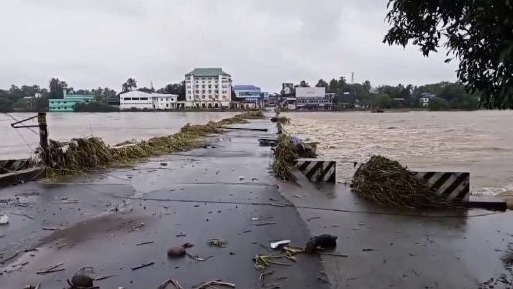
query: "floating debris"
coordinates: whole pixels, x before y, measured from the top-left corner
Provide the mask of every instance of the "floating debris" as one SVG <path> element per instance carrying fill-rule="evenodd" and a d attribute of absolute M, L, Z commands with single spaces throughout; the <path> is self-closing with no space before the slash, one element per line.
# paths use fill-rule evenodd
<path fill-rule="evenodd" d="M 259 270 L 263 270 L 267 268 L 272 264 L 277 265 L 286 266 L 290 266 L 290 264 L 274 261 L 272 260 L 276 259 L 287 258 L 287 256 L 279 255 L 267 255 L 257 254 L 253 259 L 255 268 Z"/>
<path fill-rule="evenodd" d="M 72 277 L 71 281 L 67 280 L 67 282 L 71 287 L 72 288 L 94 288 L 94 279 L 89 276 L 85 274 L 76 274 Z"/>
<path fill-rule="evenodd" d="M 9 223 L 9 217 L 6 215 L 2 215 L 0 218 L 0 225 L 5 225 Z"/>
<path fill-rule="evenodd" d="M 154 262 L 151 262 L 147 263 L 131 268 L 132 271 L 134 271 L 150 266 L 154 265 Z"/>
<path fill-rule="evenodd" d="M 272 242 L 270 245 L 271 248 L 273 249 L 277 249 L 283 246 L 290 244 L 291 240 L 280 240 L 282 241 Z"/>
<path fill-rule="evenodd" d="M 183 289 L 183 288 L 178 282 L 178 281 L 172 279 L 168 279 L 168 280 L 162 283 L 157 289 L 166 289 L 170 284 L 174 286 L 177 289 Z"/>
<path fill-rule="evenodd" d="M 315 236 L 311 238 L 310 239 L 307 243 L 305 247 L 305 252 L 309 254 L 311 254 L 316 253 L 320 248 L 320 250 L 329 249 L 334 249 L 336 246 L 336 241 L 338 237 L 327 234 L 322 234 L 324 235 Z"/>
<path fill-rule="evenodd" d="M 215 257 L 213 256 L 209 256 L 205 258 L 202 258 L 197 255 L 193 255 L 188 253 L 186 253 L 188 257 L 189 257 L 197 261 L 207 261 L 209 259 Z"/>
<path fill-rule="evenodd" d="M 211 281 L 205 282 L 199 285 L 193 287 L 197 287 L 197 289 L 215 288 L 215 286 L 222 286 L 232 288 L 236 288 L 236 285 L 232 283 L 224 282 L 223 282 L 219 280 L 214 280 L 216 281 Z"/>
<path fill-rule="evenodd" d="M 147 244 L 151 244 L 155 242 L 153 241 L 149 241 L 145 242 L 137 243 L 136 246 L 146 245 Z"/>
<path fill-rule="evenodd" d="M 61 262 L 61 263 L 48 267 L 37 272 L 35 273 L 38 274 L 45 274 L 57 272 L 66 270 L 64 269 L 66 268 L 60 268 L 64 263 Z M 91 286 L 87 286 L 85 287 L 89 287 Z"/>
<path fill-rule="evenodd" d="M 194 246 L 193 244 L 189 243 L 184 243 L 184 244 L 180 246 L 176 246 L 169 248 L 167 252 L 167 256 L 170 258 L 178 258 L 183 257 L 187 254 L 186 249 L 191 248 Z"/>
<path fill-rule="evenodd" d="M 225 248 L 228 243 L 228 241 L 216 239 L 212 239 L 208 241 L 207 244 L 212 247 Z"/>

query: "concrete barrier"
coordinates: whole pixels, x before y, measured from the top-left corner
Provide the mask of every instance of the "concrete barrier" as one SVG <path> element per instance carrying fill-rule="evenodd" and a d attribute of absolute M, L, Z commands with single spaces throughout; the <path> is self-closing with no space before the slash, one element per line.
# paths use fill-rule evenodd
<path fill-rule="evenodd" d="M 12 159 L 10 160 L 0 160 L 0 174 L 9 173 L 16 171 L 23 170 L 33 166 L 33 164 L 30 159 Z"/>
<path fill-rule="evenodd" d="M 298 159 L 296 164 L 299 171 L 305 175 L 309 180 L 315 183 L 336 183 L 336 162 L 332 160 L 326 160 L 314 158 L 310 158 L 308 159 Z"/>
<path fill-rule="evenodd" d="M 448 200 L 452 202 L 468 202 L 470 194 L 470 172 L 412 172 L 417 177 L 426 180 L 431 188 L 439 195 Z"/>

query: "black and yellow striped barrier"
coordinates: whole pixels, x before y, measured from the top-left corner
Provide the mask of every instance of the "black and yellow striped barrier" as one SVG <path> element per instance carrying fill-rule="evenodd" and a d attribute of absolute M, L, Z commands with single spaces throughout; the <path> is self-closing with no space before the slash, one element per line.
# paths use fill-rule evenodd
<path fill-rule="evenodd" d="M 336 183 L 336 162 L 332 160 L 325 160 L 314 158 L 310 159 L 298 159 L 296 164 L 299 171 L 303 173 L 309 180 L 315 183 Z"/>

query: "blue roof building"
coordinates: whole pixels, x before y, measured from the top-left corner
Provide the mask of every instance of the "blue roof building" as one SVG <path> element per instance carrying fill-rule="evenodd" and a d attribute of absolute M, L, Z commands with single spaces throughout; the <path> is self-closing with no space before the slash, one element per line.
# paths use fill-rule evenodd
<path fill-rule="evenodd" d="M 253 85 L 235 85 L 234 84 L 233 89 L 235 93 L 238 98 L 244 98 L 246 102 L 258 102 L 262 99 L 261 88 Z"/>

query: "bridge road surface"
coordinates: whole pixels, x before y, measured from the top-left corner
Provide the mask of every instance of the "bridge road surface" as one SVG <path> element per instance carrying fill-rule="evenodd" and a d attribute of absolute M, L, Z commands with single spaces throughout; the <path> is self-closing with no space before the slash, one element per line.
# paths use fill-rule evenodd
<path fill-rule="evenodd" d="M 0 190 L 1 213 L 10 216 L 10 224 L 0 227 L 1 273 L 0 288 L 22 288 L 26 285 L 41 282 L 41 288 L 67 288 L 66 280 L 83 267 L 94 267 L 94 277 L 115 276 L 94 283 L 102 288 L 156 288 L 169 277 L 177 280 L 185 289 L 205 281 L 220 279 L 236 284 L 238 288 L 263 288 L 259 280 L 260 272 L 255 269 L 252 259 L 256 254 L 272 254 L 265 249 L 271 241 L 289 239 L 296 245 L 303 246 L 310 236 L 305 224 L 295 208 L 281 206 L 290 203 L 280 195 L 276 181 L 268 172 L 271 148 L 258 146 L 257 138 L 276 134 L 237 130 L 210 137 L 208 141 L 211 145 L 204 148 L 151 159 L 134 167 L 113 169 L 87 177 L 66 179 L 56 183 L 34 182 Z M 299 256 L 296 263 L 281 259 L 290 266 L 274 265 L 267 270 L 275 272 L 265 277 L 265 286 L 278 285 L 282 288 L 328 288 L 319 256 Z M 195 244 L 188 252 L 208 260 L 198 261 L 191 258 L 167 259 L 167 248 L 185 243 Z M 269 120 L 255 120 L 237 127 L 273 128 Z M 61 263 L 64 270 L 47 274 L 36 274 L 40 270 Z M 206 242 L 215 238 L 228 241 L 225 248 L 209 247 Z M 130 268 L 154 262 L 152 265 L 134 271 Z M 17 257 L 3 262 L 17 252 Z"/>

